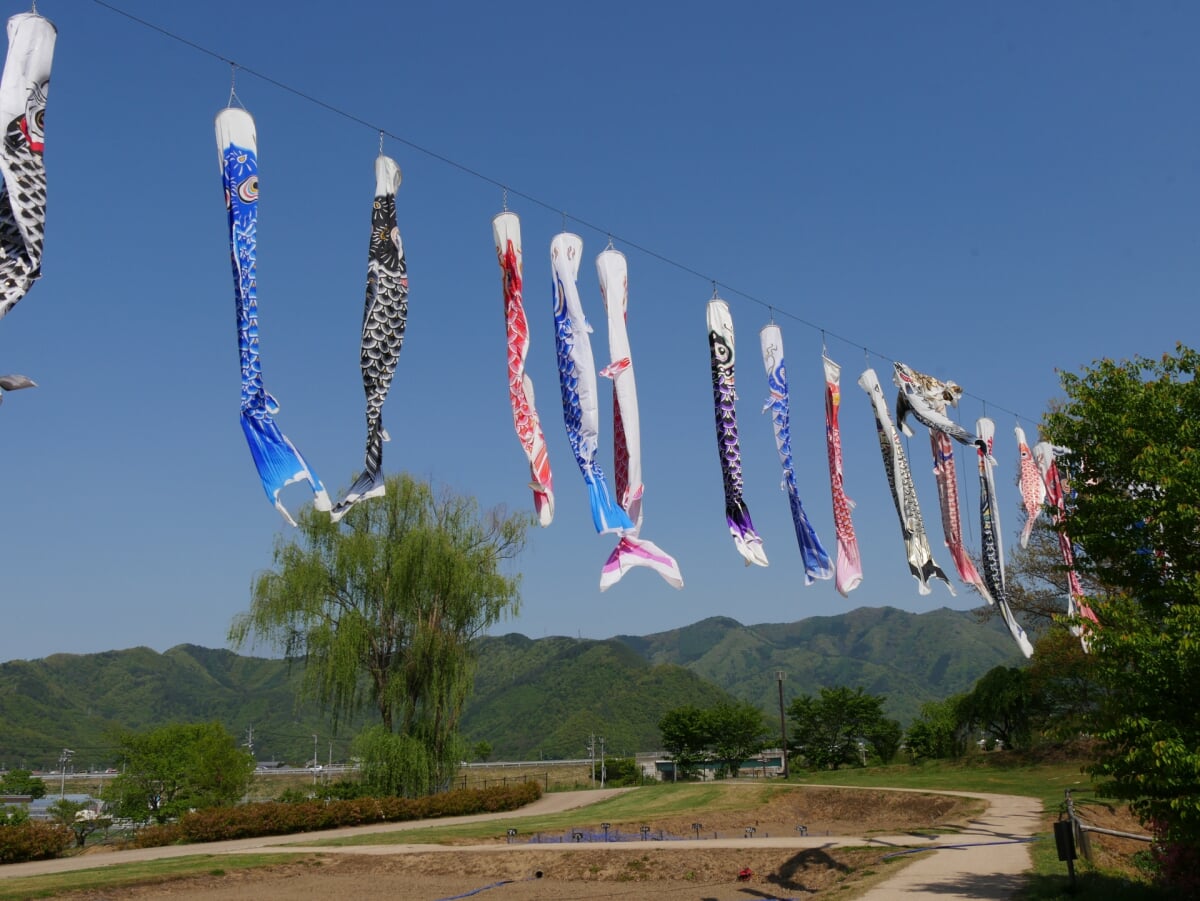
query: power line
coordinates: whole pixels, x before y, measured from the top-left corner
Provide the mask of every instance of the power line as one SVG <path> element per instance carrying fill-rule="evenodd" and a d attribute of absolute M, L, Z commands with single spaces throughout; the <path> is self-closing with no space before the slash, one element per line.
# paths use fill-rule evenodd
<path fill-rule="evenodd" d="M 826 335 L 857 349 L 862 349 L 868 360 L 873 355 L 893 365 L 897 361 L 888 355 L 872 350 L 860 342 L 846 337 L 732 285 L 715 278 L 638 242 L 565 211 L 562 206 L 553 204 L 413 141 L 331 103 L 264 73 L 243 65 L 224 55 L 153 22 L 144 19 L 102 0 L 91 0 L 95 5 L 230 66 L 234 76 L 240 71 L 348 121 L 387 137 L 417 152 L 544 209 L 593 232 L 603 235 L 664 264 L 711 284 L 715 292 L 718 287 L 733 295 L 760 306 L 773 316 L 777 314 L 821 333 L 823 345 Z M 963 395 L 981 402 L 985 410 L 989 404 L 995 409 L 1032 423 L 1039 421 L 964 390 Z M 230 103 L 237 97 L 231 86 Z"/>

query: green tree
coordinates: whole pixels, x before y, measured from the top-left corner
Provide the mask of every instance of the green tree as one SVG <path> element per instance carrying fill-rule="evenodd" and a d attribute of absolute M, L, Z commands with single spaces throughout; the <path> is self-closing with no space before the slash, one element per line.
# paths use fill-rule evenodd
<path fill-rule="evenodd" d="M 256 765 L 253 756 L 238 746 L 234 737 L 219 722 L 188 724 L 172 724 L 142 733 L 125 733 L 119 740 L 124 772 L 113 780 L 103 793 L 116 815 L 142 822 L 152 818 L 160 824 L 191 809 L 234 804 L 245 795 Z"/>
<path fill-rule="evenodd" d="M 27 795 L 36 800 L 46 796 L 47 788 L 43 780 L 33 776 L 31 770 L 15 769 L 7 772 L 0 780 L 0 794 Z"/>
<path fill-rule="evenodd" d="M 658 723 L 663 747 L 670 755 L 679 774 L 686 776 L 693 770 L 696 764 L 706 759 L 706 751 L 710 741 L 708 730 L 708 722 L 704 711 L 694 705 L 686 705 L 666 712 Z"/>
<path fill-rule="evenodd" d="M 863 688 L 836 687 L 820 689 L 818 696 L 803 696 L 795 698 L 788 707 L 787 713 L 793 724 L 793 736 L 796 746 L 813 767 L 838 769 L 842 764 L 860 762 L 859 741 L 866 742 L 870 733 L 883 720 L 882 707 L 885 697 L 866 694 Z"/>
<path fill-rule="evenodd" d="M 605 756 L 604 761 L 604 766 L 606 777 L 606 783 L 608 787 L 636 786 L 641 783 L 641 772 L 634 757 L 611 757 Z"/>
<path fill-rule="evenodd" d="M 0 808 L 0 827 L 18 825 L 28 822 L 30 818 L 27 809 L 22 806 L 5 806 Z"/>
<path fill-rule="evenodd" d="M 725 771 L 736 777 L 741 765 L 745 760 L 762 749 L 764 741 L 769 731 L 765 716 L 754 704 L 745 701 L 721 702 L 703 712 L 702 723 L 714 758 L 722 763 Z"/>
<path fill-rule="evenodd" d="M 481 740 L 473 746 L 472 751 L 474 758 L 481 762 L 487 762 L 490 758 L 493 752 L 493 747 L 491 743 L 485 740 Z"/>
<path fill-rule="evenodd" d="M 1181 344 L 1160 359 L 1100 360 L 1079 374 L 1061 374 L 1066 399 L 1045 416 L 1043 436 L 1074 451 L 1061 459 L 1072 489 L 1064 529 L 1081 548 L 1079 569 L 1098 577 L 1107 590 L 1090 600 L 1101 624 L 1088 637 L 1101 690 L 1092 730 L 1103 742 L 1092 772 L 1108 795 L 1126 800 L 1169 847 L 1168 880 L 1200 869 L 1200 719 L 1196 716 L 1193 687 L 1200 681 L 1200 480 L 1200 353 Z"/>
<path fill-rule="evenodd" d="M 919 716 L 909 727 L 905 736 L 905 745 L 914 762 L 929 759 L 942 759 L 960 757 L 964 753 L 967 731 L 960 720 L 958 711 L 962 698 L 961 694 L 941 701 L 928 702 L 922 705 Z"/>
<path fill-rule="evenodd" d="M 84 847 L 88 836 L 99 830 L 108 828 L 112 823 L 111 817 L 99 815 L 88 805 L 62 798 L 47 809 L 54 820 L 70 829 L 74 833 L 77 847 Z"/>
<path fill-rule="evenodd" d="M 1035 645 L 1035 653 L 1027 668 L 1029 689 L 1032 701 L 1034 726 L 1042 735 L 1055 740 L 1071 740 L 1089 732 L 1093 716 L 1096 712 L 1101 693 L 1094 667 L 1096 656 L 1084 651 L 1080 639 L 1064 628 L 1057 627 L 1048 631 Z"/>
<path fill-rule="evenodd" d="M 961 700 L 958 706 L 958 720 L 972 729 L 983 729 L 1002 742 L 1006 748 L 1013 749 L 1028 746 L 1033 715 L 1033 701 L 1027 670 L 1012 667 L 997 666 L 987 672 Z"/>
<path fill-rule="evenodd" d="M 236 618 L 230 630 L 230 641 L 239 648 L 254 636 L 282 650 L 288 659 L 303 663 L 302 693 L 324 705 L 336 723 L 372 704 L 386 730 L 416 739 L 428 750 L 430 789 L 451 777 L 459 759 L 458 724 L 474 673 L 473 640 L 518 605 L 518 577 L 503 574 L 502 565 L 522 550 L 530 517 L 508 516 L 498 509 L 482 516 L 474 499 L 447 492 L 437 496 L 429 484 L 403 475 L 387 478 L 386 496 L 356 504 L 339 523 L 308 506 L 300 515 L 298 540 L 278 543 L 274 555 L 275 567 L 255 580 L 250 611 Z"/>
<path fill-rule="evenodd" d="M 881 762 L 886 765 L 892 762 L 899 750 L 904 738 L 904 730 L 899 720 L 882 718 L 873 726 L 869 727 L 864 736 L 867 743 L 872 749 Z"/>

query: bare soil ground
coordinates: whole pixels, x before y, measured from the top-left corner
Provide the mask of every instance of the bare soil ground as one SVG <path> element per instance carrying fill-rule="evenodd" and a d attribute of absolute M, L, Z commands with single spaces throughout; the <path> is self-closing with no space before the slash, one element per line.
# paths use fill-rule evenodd
<path fill-rule="evenodd" d="M 502 821 L 493 840 L 434 850 L 411 845 L 378 845 L 316 850 L 301 861 L 248 870 L 222 871 L 218 859 L 209 875 L 106 892 L 73 893 L 65 898 L 163 898 L 211 901 L 218 899 L 399 898 L 409 901 L 437 901 L 468 895 L 487 901 L 560 901 L 609 898 L 721 901 L 808 897 L 851 884 L 867 885 L 895 872 L 913 858 L 883 862 L 884 849 L 819 847 L 779 849 L 760 839 L 797 837 L 797 825 L 807 826 L 809 836 L 863 836 L 878 832 L 918 834 L 960 826 L 985 806 L 975 799 L 919 794 L 800 787 L 774 792 L 769 800 L 748 809 L 711 809 L 694 816 L 667 817 L 647 822 L 612 822 L 609 837 L 631 839 L 604 843 L 601 828 L 582 811 L 577 829 L 597 841 L 572 843 L 570 837 L 545 835 L 541 844 L 520 836 L 521 845 L 508 845 Z M 727 841 L 681 845 L 670 838 L 694 839 L 695 820 L 702 822 L 701 838 Z M 640 826 L 647 825 L 664 840 L 640 840 Z M 753 874 L 742 882 L 737 875 L 746 868 Z M 742 847 L 724 846 L 734 838 Z"/>

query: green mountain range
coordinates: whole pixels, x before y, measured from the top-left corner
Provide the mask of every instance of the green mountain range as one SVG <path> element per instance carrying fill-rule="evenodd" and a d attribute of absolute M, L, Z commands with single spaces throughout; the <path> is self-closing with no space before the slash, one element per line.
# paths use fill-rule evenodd
<path fill-rule="evenodd" d="M 918 615 L 886 608 L 862 608 L 837 616 L 808 618 L 794 623 L 745 626 L 729 618 L 714 618 L 663 633 L 598 640 L 555 637 L 532 639 L 516 634 L 481 638 L 475 690 L 464 712 L 462 728 L 468 741 L 489 741 L 495 759 L 582 758 L 590 735 L 604 736 L 609 753 L 627 754 L 656 748 L 659 742 L 656 724 L 665 711 L 686 704 L 707 706 L 730 696 L 755 703 L 774 717 L 779 713 L 777 671 L 785 672 L 785 700 L 835 685 L 859 686 L 886 697 L 885 712 L 907 724 L 923 703 L 966 690 L 992 666 L 1016 664 L 1020 658 L 1012 641 L 998 626 L 979 624 L 971 614 L 944 609 Z M 313 758 L 345 760 L 352 736 L 366 719 L 345 723 L 337 736 L 317 706 L 295 702 L 300 669 L 283 660 L 242 656 L 228 651 L 182 644 L 161 654 L 145 647 L 87 655 L 56 654 L 41 660 L 0 663 L 0 766 L 54 769 L 64 748 L 72 749 L 75 770 L 104 769 L 115 762 L 115 735 L 122 730 L 141 730 L 172 721 L 218 720 L 253 747 L 257 757 L 299 763 Z"/>

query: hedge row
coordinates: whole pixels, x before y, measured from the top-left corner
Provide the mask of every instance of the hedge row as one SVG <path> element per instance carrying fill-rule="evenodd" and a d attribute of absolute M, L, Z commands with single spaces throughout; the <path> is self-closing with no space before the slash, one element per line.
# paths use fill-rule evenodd
<path fill-rule="evenodd" d="M 177 824 L 145 828 L 134 839 L 139 848 L 180 842 L 205 842 L 312 831 L 389 821 L 393 822 L 514 810 L 541 797 L 541 786 L 533 781 L 514 786 L 456 790 L 415 799 L 392 797 L 295 803 L 265 802 L 203 810 L 185 814 Z"/>
<path fill-rule="evenodd" d="M 74 840 L 73 832 L 63 825 L 32 821 L 26 821 L 18 824 L 0 826 L 0 863 L 14 863 L 35 860 L 51 859 L 62 853 Z"/>

